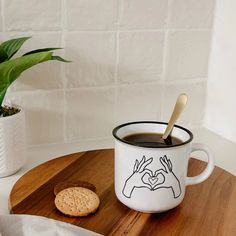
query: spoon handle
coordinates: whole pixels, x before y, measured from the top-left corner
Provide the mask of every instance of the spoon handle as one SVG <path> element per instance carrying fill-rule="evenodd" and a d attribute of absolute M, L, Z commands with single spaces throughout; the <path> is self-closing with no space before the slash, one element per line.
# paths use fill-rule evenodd
<path fill-rule="evenodd" d="M 172 114 L 167 127 L 162 137 L 164 139 L 166 139 L 171 132 L 173 128 L 173 127 L 177 120 L 179 116 L 182 112 L 187 102 L 187 95 L 185 94 L 181 94 L 179 95 L 177 100 Z"/>

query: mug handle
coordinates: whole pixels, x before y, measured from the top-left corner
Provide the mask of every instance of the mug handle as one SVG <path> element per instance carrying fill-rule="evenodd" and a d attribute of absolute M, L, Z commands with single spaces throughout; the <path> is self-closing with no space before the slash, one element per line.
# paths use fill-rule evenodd
<path fill-rule="evenodd" d="M 210 176 L 213 171 L 214 167 L 214 161 L 213 154 L 209 147 L 204 144 L 200 143 L 193 143 L 191 149 L 190 153 L 194 151 L 202 151 L 206 153 L 208 159 L 208 163 L 206 167 L 203 172 L 196 176 L 192 177 L 186 177 L 186 186 L 200 183 L 204 181 Z"/>

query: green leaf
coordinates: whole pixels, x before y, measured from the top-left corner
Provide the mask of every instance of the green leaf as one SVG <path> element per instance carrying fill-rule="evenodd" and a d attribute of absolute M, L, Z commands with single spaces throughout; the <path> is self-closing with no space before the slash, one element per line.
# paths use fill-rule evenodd
<path fill-rule="evenodd" d="M 0 105 L 1 103 L 0 108 L 2 104 L 2 103 L 6 93 L 7 89 L 8 88 L 2 88 L 0 85 Z"/>
<path fill-rule="evenodd" d="M 39 49 L 28 52 L 23 55 L 24 56 L 36 53 L 41 52 L 43 52 L 55 50 L 61 49 L 63 48 L 41 48 L 43 49 Z"/>
<path fill-rule="evenodd" d="M 4 62 L 0 64 L 0 105 L 1 107 L 7 89 L 11 84 L 14 81 L 19 77 L 22 72 L 35 65 L 49 60 L 52 60 L 52 56 L 53 52 L 41 52 L 37 53 L 21 57 L 7 61 Z"/>
<path fill-rule="evenodd" d="M 0 46 L 0 63 L 6 60 L 7 60 L 8 56 L 4 49 L 3 50 Z"/>
<path fill-rule="evenodd" d="M 12 39 L 4 42 L 0 45 L 0 49 L 1 48 L 5 51 L 8 56 L 8 60 L 20 49 L 24 42 L 30 38 L 31 37 L 22 37 L 20 38 Z"/>
<path fill-rule="evenodd" d="M 66 60 L 59 56 L 52 56 L 52 60 L 57 60 L 63 62 L 68 62 L 68 63 L 72 61 L 70 61 Z"/>

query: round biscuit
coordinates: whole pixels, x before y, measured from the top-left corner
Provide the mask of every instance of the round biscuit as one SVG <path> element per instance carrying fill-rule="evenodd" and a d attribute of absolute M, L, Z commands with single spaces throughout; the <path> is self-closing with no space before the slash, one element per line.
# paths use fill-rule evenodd
<path fill-rule="evenodd" d="M 87 215 L 96 211 L 100 203 L 100 201 L 98 195 L 92 191 L 88 189 L 81 187 L 71 187 L 65 189 L 61 191 L 56 195 L 55 202 L 56 208 L 61 212 L 67 215 L 72 216 L 87 216 Z"/>

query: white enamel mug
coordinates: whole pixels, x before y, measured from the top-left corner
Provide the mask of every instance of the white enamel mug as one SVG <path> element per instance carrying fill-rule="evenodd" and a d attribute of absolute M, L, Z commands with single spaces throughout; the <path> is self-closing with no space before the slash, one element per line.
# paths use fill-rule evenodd
<path fill-rule="evenodd" d="M 123 124 L 118 126 L 112 131 L 115 138 L 115 192 L 118 199 L 128 207 L 138 211 L 145 212 L 154 213 L 166 211 L 179 205 L 184 198 L 186 186 L 201 183 L 209 177 L 214 168 L 214 159 L 211 150 L 206 145 L 199 143 L 192 143 L 193 135 L 188 129 L 175 125 L 171 135 L 181 140 L 182 144 L 159 147 L 143 147 L 123 140 L 124 137 L 136 133 L 164 133 L 167 124 L 162 122 L 141 121 Z M 188 163 L 191 152 L 199 150 L 205 152 L 209 162 L 203 172 L 196 176 L 192 177 L 187 177 Z"/>

